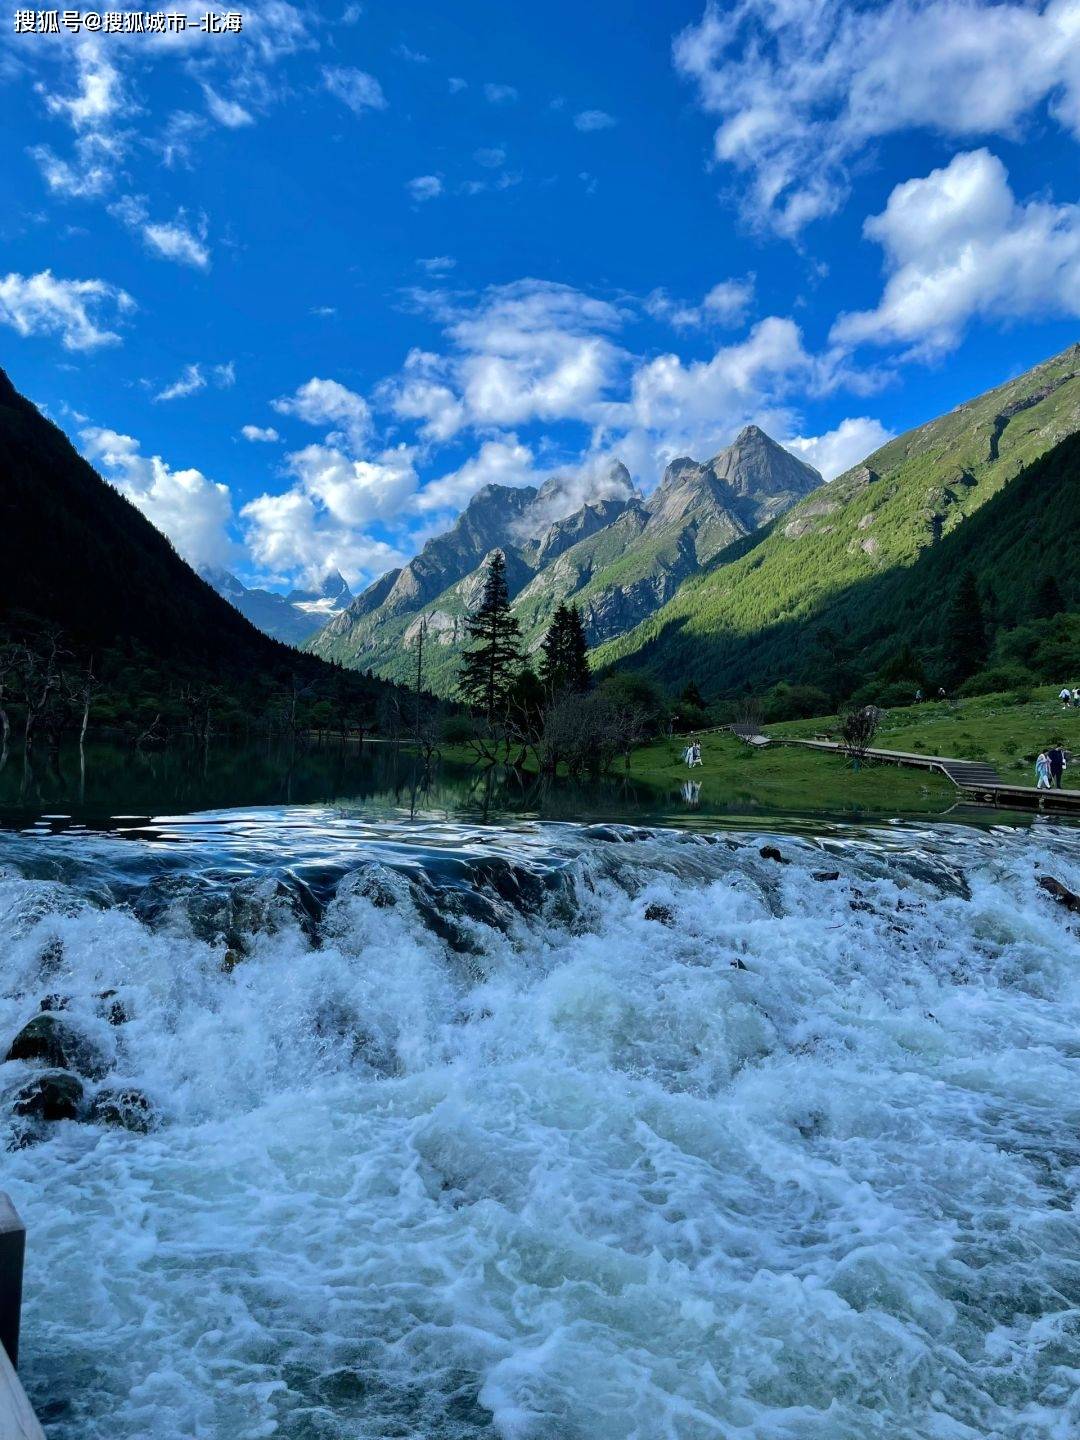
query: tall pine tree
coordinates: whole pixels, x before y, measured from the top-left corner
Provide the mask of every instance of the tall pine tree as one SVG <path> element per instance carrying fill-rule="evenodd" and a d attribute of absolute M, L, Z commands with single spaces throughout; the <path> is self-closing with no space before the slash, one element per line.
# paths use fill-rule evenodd
<path fill-rule="evenodd" d="M 947 616 L 944 640 L 944 650 L 951 680 L 955 683 L 975 673 L 985 662 L 988 652 L 987 629 L 975 574 L 968 568 L 961 576 Z"/>
<path fill-rule="evenodd" d="M 1053 574 L 1046 573 L 1041 578 L 1034 594 L 1032 611 L 1034 618 L 1050 618 L 1065 611 L 1066 605 L 1058 584 Z"/>
<path fill-rule="evenodd" d="M 465 626 L 470 643 L 462 657 L 458 688 L 465 700 L 481 712 L 490 723 L 505 712 L 522 667 L 522 656 L 519 627 L 510 607 L 504 555 L 496 549 L 489 560 L 480 606 L 466 619 Z"/>
<path fill-rule="evenodd" d="M 548 696 L 554 698 L 566 693 L 584 693 L 591 686 L 591 676 L 587 656 L 587 645 L 579 612 L 576 607 L 559 604 L 541 647 L 541 681 Z"/>

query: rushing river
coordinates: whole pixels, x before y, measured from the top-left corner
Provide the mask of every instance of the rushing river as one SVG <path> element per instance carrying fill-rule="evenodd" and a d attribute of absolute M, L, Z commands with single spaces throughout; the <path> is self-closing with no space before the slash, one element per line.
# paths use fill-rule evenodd
<path fill-rule="evenodd" d="M 1046 873 L 1080 891 L 1080 832 L 1039 822 L 1025 829 L 902 825 L 783 834 L 524 822 L 496 827 L 296 808 L 217 812 L 102 834 L 46 824 L 0 835 L 0 1036 L 5 1047 L 45 1000 L 95 1057 L 81 1114 L 101 1088 L 135 1088 L 151 1106 L 148 1134 L 77 1118 L 38 1126 L 12 1114 L 12 1096 L 36 1074 L 31 1061 L 0 1066 L 3 1182 L 29 1226 L 23 1378 L 52 1440 L 472 1440 L 1065 1440 L 1080 1429 L 1080 957 L 1076 918 L 1037 887 Z"/>

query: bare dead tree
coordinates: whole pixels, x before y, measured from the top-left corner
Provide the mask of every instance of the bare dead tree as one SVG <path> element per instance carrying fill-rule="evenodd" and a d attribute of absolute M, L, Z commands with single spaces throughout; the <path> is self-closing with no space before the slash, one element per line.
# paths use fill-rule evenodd
<path fill-rule="evenodd" d="M 852 763 L 854 769 L 858 769 L 872 745 L 880 723 L 881 713 L 875 705 L 845 707 L 838 715 L 838 726 L 840 737 L 840 747 Z"/>

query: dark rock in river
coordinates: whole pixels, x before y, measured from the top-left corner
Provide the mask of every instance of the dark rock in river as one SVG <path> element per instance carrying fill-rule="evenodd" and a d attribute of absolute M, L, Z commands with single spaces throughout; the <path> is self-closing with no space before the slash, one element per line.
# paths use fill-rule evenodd
<path fill-rule="evenodd" d="M 819 871 L 813 873 L 812 878 L 818 882 L 831 882 L 839 880 L 840 876 L 840 872 L 834 871 Z"/>
<path fill-rule="evenodd" d="M 146 886 L 133 905 L 134 914 L 145 924 L 156 929 L 177 921 L 198 939 L 210 944 L 224 942 L 230 948 L 247 954 L 255 934 L 275 934 L 293 923 L 313 942 L 316 938 L 316 922 L 320 908 L 311 893 L 298 882 L 287 884 L 275 875 L 255 876 L 232 884 L 203 877 L 168 875 L 157 877 Z"/>
<path fill-rule="evenodd" d="M 70 1005 L 70 998 L 59 994 L 49 994 L 42 999 L 39 1007 L 41 1012 L 54 1012 L 67 1010 Z"/>
<path fill-rule="evenodd" d="M 89 1118 L 93 1123 L 140 1133 L 148 1133 L 157 1123 L 157 1115 L 151 1103 L 141 1091 L 131 1088 L 112 1088 L 99 1091 L 92 1102 Z"/>
<path fill-rule="evenodd" d="M 54 1121 L 76 1118 L 83 1098 L 83 1085 L 78 1077 L 61 1068 L 42 1073 L 20 1089 L 15 1097 L 14 1110 L 18 1115 L 46 1121 Z"/>
<path fill-rule="evenodd" d="M 655 921 L 670 926 L 674 920 L 674 913 L 670 906 L 654 902 L 647 907 L 643 915 L 646 920 Z"/>
<path fill-rule="evenodd" d="M 1073 913 L 1080 913 L 1080 897 L 1065 886 L 1062 882 L 1051 876 L 1041 876 L 1038 881 L 1039 886 L 1058 903 Z"/>
<path fill-rule="evenodd" d="M 108 989 L 99 993 L 96 998 L 102 1003 L 98 1011 L 112 1026 L 118 1026 L 126 1023 L 130 1017 L 122 1001 L 116 998 L 117 994 L 116 989 Z"/>
<path fill-rule="evenodd" d="M 761 858 L 780 863 L 787 863 L 779 849 L 773 845 L 762 846 L 759 852 Z"/>
<path fill-rule="evenodd" d="M 48 1065 L 62 1069 L 72 1069 L 92 1078 L 99 1078 L 107 1070 L 107 1062 L 93 1042 L 60 1019 L 52 1012 L 37 1015 L 18 1033 L 7 1053 L 5 1060 L 43 1061 Z"/>

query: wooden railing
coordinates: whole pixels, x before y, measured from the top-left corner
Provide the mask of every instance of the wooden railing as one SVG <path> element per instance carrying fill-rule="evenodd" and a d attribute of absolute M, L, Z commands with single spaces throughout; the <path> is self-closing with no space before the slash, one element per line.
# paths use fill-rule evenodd
<path fill-rule="evenodd" d="M 25 1228 L 8 1196 L 0 1191 L 0 1440 L 44 1440 L 44 1434 L 34 1414 L 17 1375 L 25 1241 Z"/>

